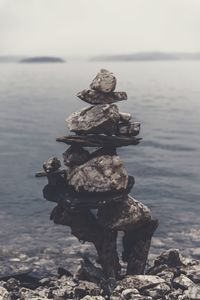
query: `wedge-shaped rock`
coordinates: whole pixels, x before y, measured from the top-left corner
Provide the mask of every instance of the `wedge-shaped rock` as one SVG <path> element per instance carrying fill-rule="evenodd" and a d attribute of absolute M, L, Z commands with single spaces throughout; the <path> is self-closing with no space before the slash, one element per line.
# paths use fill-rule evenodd
<path fill-rule="evenodd" d="M 128 174 L 119 157 L 115 155 L 113 156 L 107 155 L 103 155 L 105 156 L 100 156 L 92 159 L 87 162 L 83 165 L 72 168 L 70 168 L 68 174 L 67 178 L 69 185 L 73 186 L 76 192 L 86 191 L 91 192 L 119 191 L 127 188 L 128 180 Z"/>
<path fill-rule="evenodd" d="M 99 133 L 104 133 L 110 135 L 112 135 L 116 130 L 117 124 L 119 120 L 119 112 L 117 106 L 113 104 L 110 105 L 108 104 L 104 105 L 101 105 L 93 106 L 84 109 L 79 112 L 76 112 L 70 115 L 68 119 L 66 121 L 71 132 L 72 131 L 80 134 Z"/>
<path fill-rule="evenodd" d="M 89 89 L 85 89 L 77 94 L 77 97 L 86 102 L 93 105 L 104 104 L 109 104 L 120 101 L 125 100 L 127 100 L 127 96 L 126 92 L 116 92 L 104 93 Z"/>
<path fill-rule="evenodd" d="M 78 135 L 62 136 L 57 138 L 56 141 L 65 143 L 66 144 L 71 145 L 75 145 L 85 147 L 115 147 L 113 148 L 131 145 L 136 145 L 140 143 L 141 138 L 120 136 L 111 136 L 99 135 L 93 134 L 95 135 L 88 135 L 86 136 L 82 135 Z"/>
<path fill-rule="evenodd" d="M 106 93 L 112 92 L 115 90 L 116 84 L 116 77 L 110 72 L 104 69 L 101 69 L 99 73 L 97 75 L 92 82 L 90 86 L 91 89 Z"/>
<path fill-rule="evenodd" d="M 114 210 L 112 209 L 102 208 L 99 212 L 98 217 L 99 223 L 113 230 L 132 230 L 140 226 L 145 223 L 151 219 L 150 209 L 149 208 L 130 196 L 128 196 L 126 200 L 116 205 Z"/>

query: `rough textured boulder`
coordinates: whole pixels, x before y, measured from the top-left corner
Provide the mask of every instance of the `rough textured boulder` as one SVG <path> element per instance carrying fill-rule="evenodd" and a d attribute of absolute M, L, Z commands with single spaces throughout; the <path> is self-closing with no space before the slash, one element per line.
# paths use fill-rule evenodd
<path fill-rule="evenodd" d="M 99 192 L 116 191 L 120 191 L 127 188 L 128 180 L 128 175 L 126 170 L 122 162 L 118 156 L 103 155 L 92 159 L 87 162 L 83 165 L 72 168 L 70 168 L 68 174 L 67 179 L 69 184 L 74 187 L 75 191 L 80 192 L 84 190 L 90 192 Z"/>
<path fill-rule="evenodd" d="M 110 72 L 104 69 L 101 69 L 99 73 L 97 75 L 92 82 L 90 86 L 91 89 L 101 92 L 106 93 L 112 92 L 115 90 L 116 84 L 116 77 Z"/>
<path fill-rule="evenodd" d="M 114 210 L 105 208 L 105 209 L 100 210 L 98 217 L 98 219 L 99 223 L 113 230 L 131 230 L 136 228 L 142 224 L 150 220 L 151 218 L 150 209 L 146 206 L 141 203 L 130 196 L 128 196 L 126 200 L 116 205 Z"/>
<path fill-rule="evenodd" d="M 86 102 L 93 105 L 102 104 L 109 104 L 120 101 L 125 100 L 127 100 L 127 96 L 126 92 L 116 92 L 104 93 L 89 89 L 85 89 L 77 94 L 77 97 Z"/>
<path fill-rule="evenodd" d="M 108 105 L 98 105 L 89 107 L 84 109 L 79 112 L 72 113 L 66 121 L 70 130 L 70 131 L 81 134 L 87 134 L 94 133 L 96 134 L 101 133 L 105 133 L 111 135 L 116 131 L 116 127 L 120 117 L 119 116 L 119 111 L 116 105 L 114 104 L 110 104 L 112 105 L 106 104 Z"/>

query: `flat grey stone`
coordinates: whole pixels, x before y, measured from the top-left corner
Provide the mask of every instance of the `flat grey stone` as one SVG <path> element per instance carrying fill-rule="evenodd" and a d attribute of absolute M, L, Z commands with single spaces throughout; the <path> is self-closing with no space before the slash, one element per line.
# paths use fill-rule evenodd
<path fill-rule="evenodd" d="M 57 138 L 56 141 L 65 143 L 65 144 L 78 146 L 87 147 L 105 147 L 114 148 L 132 145 L 136 145 L 140 143 L 141 139 L 141 138 L 132 137 L 120 136 L 109 136 L 94 134 L 90 135 L 76 135 L 62 136 Z"/>
<path fill-rule="evenodd" d="M 116 92 L 104 93 L 89 89 L 84 89 L 84 90 L 78 93 L 77 96 L 79 98 L 87 103 L 94 105 L 103 104 L 109 104 L 120 101 L 127 100 L 127 96 L 126 92 Z"/>

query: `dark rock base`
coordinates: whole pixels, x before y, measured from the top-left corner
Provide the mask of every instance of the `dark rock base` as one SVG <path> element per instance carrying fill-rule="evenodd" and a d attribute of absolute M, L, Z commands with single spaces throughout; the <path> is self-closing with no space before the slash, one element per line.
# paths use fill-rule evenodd
<path fill-rule="evenodd" d="M 6 277 L 2 277 L 0 283 L 0 299 L 5 300 L 15 300 L 19 299 L 30 300 L 50 299 L 55 300 L 75 299 L 94 300 L 102 300 L 106 299 L 117 300 L 123 299 L 146 300 L 152 300 L 156 299 L 163 300 L 196 300 L 200 299 L 200 261 L 182 257 L 177 249 L 173 249 L 164 252 L 156 258 L 152 267 L 147 271 L 145 275 L 126 275 L 117 281 L 111 278 L 104 280 L 101 269 L 93 265 L 87 258 L 82 261 L 80 266 L 74 276 L 69 272 L 61 268 L 58 271 L 58 275 L 45 278 L 39 280 L 27 274 L 13 275 L 13 278 Z"/>

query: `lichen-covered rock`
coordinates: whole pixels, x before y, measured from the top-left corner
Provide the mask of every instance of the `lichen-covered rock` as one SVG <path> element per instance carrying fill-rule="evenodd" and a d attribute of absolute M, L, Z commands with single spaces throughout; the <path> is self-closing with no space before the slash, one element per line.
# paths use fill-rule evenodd
<path fill-rule="evenodd" d="M 129 136 L 135 136 L 139 134 L 140 130 L 140 123 L 138 122 L 129 122 L 125 123 L 119 123 L 117 128 L 116 135 Z"/>
<path fill-rule="evenodd" d="M 113 230 L 132 230 L 151 219 L 150 209 L 146 206 L 129 195 L 125 201 L 116 205 L 114 210 L 112 209 L 103 208 L 99 210 L 98 218 L 98 222 L 104 226 L 109 228 Z"/>
<path fill-rule="evenodd" d="M 77 97 L 86 102 L 93 105 L 104 104 L 110 104 L 116 102 L 122 101 L 123 100 L 127 100 L 127 94 L 124 92 L 116 92 L 104 93 L 89 89 L 85 89 L 77 94 Z"/>
<path fill-rule="evenodd" d="M 111 156 L 109 155 L 104 155 L 92 159 L 80 166 L 69 168 L 68 173 L 67 179 L 69 184 L 74 188 L 76 192 L 86 191 L 89 192 L 97 192 L 120 191 L 126 189 L 128 182 L 128 175 L 126 170 L 118 155 Z"/>
<path fill-rule="evenodd" d="M 43 168 L 46 173 L 56 172 L 54 171 L 56 171 L 61 167 L 61 163 L 59 159 L 55 157 L 53 157 L 49 158 L 45 163 L 44 161 Z"/>
<path fill-rule="evenodd" d="M 91 84 L 90 83 L 90 88 L 94 90 L 96 90 L 100 92 L 107 93 L 112 92 L 115 90 L 116 84 L 116 77 L 110 72 L 104 69 L 101 69 L 100 71 L 93 80 Z"/>
<path fill-rule="evenodd" d="M 116 105 L 114 104 L 106 104 L 104 105 L 98 105 L 89 107 L 84 109 L 79 112 L 76 112 L 70 115 L 66 120 L 67 123 L 70 130 L 70 131 L 81 134 L 87 134 L 94 133 L 98 134 L 103 133 L 112 135 L 116 131 L 116 127 L 119 120 L 119 111 Z"/>

